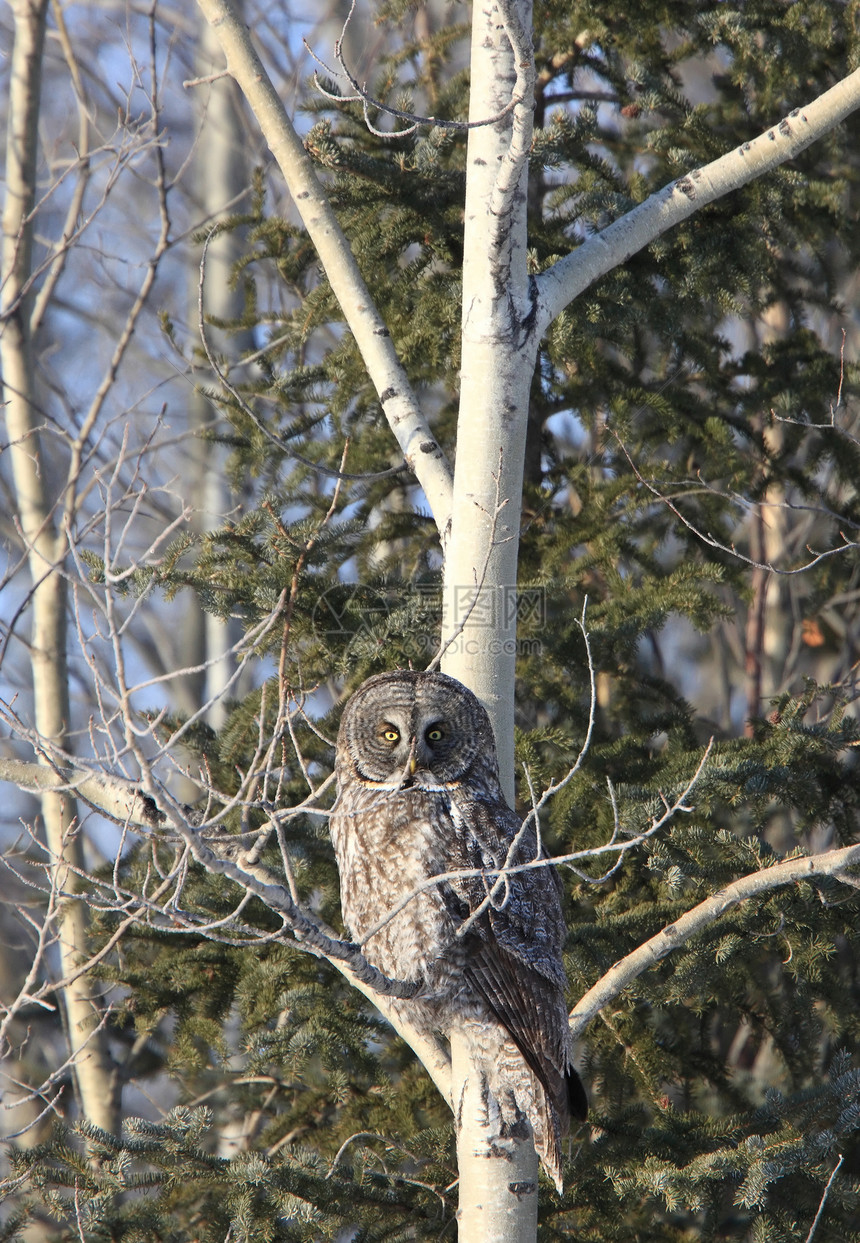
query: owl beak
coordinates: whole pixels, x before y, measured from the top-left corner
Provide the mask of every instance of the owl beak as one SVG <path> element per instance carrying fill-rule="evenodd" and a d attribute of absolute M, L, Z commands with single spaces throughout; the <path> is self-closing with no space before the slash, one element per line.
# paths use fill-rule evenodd
<path fill-rule="evenodd" d="M 415 754 L 415 742 L 413 739 L 410 749 L 409 754 L 403 768 L 403 775 L 401 781 L 401 788 L 406 788 L 411 787 L 413 778 L 417 767 L 417 762 Z"/>

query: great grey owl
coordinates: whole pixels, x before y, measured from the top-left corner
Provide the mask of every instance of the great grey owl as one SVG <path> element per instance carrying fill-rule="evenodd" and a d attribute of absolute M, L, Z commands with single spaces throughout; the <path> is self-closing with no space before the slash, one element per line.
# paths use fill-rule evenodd
<path fill-rule="evenodd" d="M 561 1140 L 573 1115 L 584 1120 L 588 1106 L 582 1085 L 571 1065 L 561 949 L 565 934 L 558 876 L 550 866 L 508 874 L 497 886 L 497 869 L 525 864 L 540 856 L 535 831 L 505 804 L 501 789 L 490 718 L 475 696 L 458 681 L 441 673 L 398 671 L 369 678 L 348 701 L 339 729 L 336 757 L 337 797 L 329 821 L 339 869 L 343 917 L 357 941 L 382 924 L 362 946 L 367 959 L 390 977 L 421 984 L 416 997 L 396 1004 L 426 1034 L 465 1030 L 491 1118 L 497 1121 L 499 1138 L 519 1133 L 527 1117 L 544 1168 L 561 1188 Z M 434 875 L 470 870 L 472 876 L 451 876 L 404 899 Z"/>

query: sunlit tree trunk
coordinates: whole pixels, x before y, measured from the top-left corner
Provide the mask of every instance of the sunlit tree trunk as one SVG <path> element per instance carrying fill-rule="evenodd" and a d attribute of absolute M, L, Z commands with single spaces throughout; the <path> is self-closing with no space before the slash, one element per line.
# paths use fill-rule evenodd
<path fill-rule="evenodd" d="M 516 633 L 516 582 L 523 471 L 529 396 L 538 343 L 533 332 L 533 301 L 527 270 L 527 158 L 531 141 L 534 77 L 530 42 L 531 8 L 527 3 L 476 6 L 473 15 L 470 108 L 471 122 L 497 116 L 516 98 L 521 101 L 500 120 L 469 131 L 464 239 L 461 384 L 451 537 L 445 568 L 443 640 L 451 640 L 442 668 L 472 688 L 490 712 L 496 734 L 503 788 L 510 802 L 513 796 L 513 705 Z"/>
<path fill-rule="evenodd" d="M 216 74 L 214 80 L 196 89 L 195 98 L 200 122 L 195 154 L 196 201 L 204 230 L 212 229 L 233 213 L 246 209 L 251 180 L 239 90 L 232 78 L 216 75 L 224 57 L 211 26 L 201 18 L 196 68 L 201 78 Z M 240 628 L 202 609 L 196 598 L 189 592 L 182 657 L 183 666 L 200 671 L 187 679 L 185 711 L 194 712 L 208 702 L 207 719 L 214 729 L 223 724 L 225 710 L 224 693 L 236 668 L 231 652 Z M 199 534 L 220 526 L 232 502 L 226 474 L 227 450 L 210 437 L 219 416 L 206 396 L 196 389 L 188 406 L 191 429 L 193 526 Z M 245 249 L 245 232 L 237 228 L 214 234 L 207 248 L 203 274 L 196 268 L 191 274 L 189 298 L 192 337 L 198 350 L 203 349 L 198 337 L 198 301 L 201 296 L 204 317 L 228 322 L 242 314 L 243 292 L 232 284 L 233 267 Z M 226 372 L 254 345 L 252 332 L 227 333 L 210 323 L 205 328 L 208 346 L 220 360 Z"/>
<path fill-rule="evenodd" d="M 70 751 L 70 710 L 66 645 L 65 529 L 49 489 L 49 471 L 43 450 L 30 327 L 32 262 L 41 71 L 48 0 L 16 0 L 6 156 L 6 192 L 3 215 L 0 362 L 18 522 L 31 574 L 31 657 L 35 726 L 40 738 L 60 752 Z M 88 976 L 70 978 L 87 952 L 87 910 L 83 901 L 74 898 L 84 861 L 75 800 L 65 792 L 46 792 L 41 795 L 42 822 L 55 890 L 65 896 L 58 923 L 60 973 L 67 981 L 61 990 L 82 1113 L 93 1123 L 112 1132 L 117 1124 L 117 1092 L 98 997 Z"/>
<path fill-rule="evenodd" d="M 443 641 L 451 640 L 441 667 L 470 687 L 488 708 L 496 736 L 503 788 L 510 803 L 514 795 L 514 684 L 517 625 L 517 561 L 529 397 L 537 350 L 527 267 L 527 160 L 532 131 L 533 81 L 530 3 L 478 4 L 473 8 L 470 121 L 497 116 L 515 99 L 521 101 L 500 120 L 469 131 L 464 239 L 461 385 L 451 534 L 444 575 Z M 479 1072 L 469 1059 L 468 1048 L 456 1032 L 452 1034 L 452 1069 L 459 1175 L 459 1226 L 461 1240 L 527 1241 L 535 1238 L 537 1218 L 537 1159 L 530 1137 L 509 1139 L 501 1150 L 491 1128 L 482 1096 Z"/>

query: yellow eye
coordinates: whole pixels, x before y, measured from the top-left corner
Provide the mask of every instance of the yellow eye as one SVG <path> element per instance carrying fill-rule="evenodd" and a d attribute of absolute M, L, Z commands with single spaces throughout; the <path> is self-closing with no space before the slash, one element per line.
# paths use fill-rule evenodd
<path fill-rule="evenodd" d="M 442 728 L 438 726 L 435 726 L 428 729 L 425 734 L 425 737 L 428 742 L 437 742 L 442 740 L 444 736 L 444 732 Z"/>
<path fill-rule="evenodd" d="M 382 736 L 384 740 L 390 743 L 394 743 L 398 741 L 400 737 L 399 732 L 390 726 L 382 731 Z"/>

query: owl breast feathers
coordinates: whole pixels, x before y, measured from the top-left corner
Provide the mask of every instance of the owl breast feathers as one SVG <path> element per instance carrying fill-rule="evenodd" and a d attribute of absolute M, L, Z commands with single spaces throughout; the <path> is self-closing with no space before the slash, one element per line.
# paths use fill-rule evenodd
<path fill-rule="evenodd" d="M 550 865 L 498 876 L 498 869 L 528 864 L 541 857 L 533 827 L 523 823 L 502 797 L 492 728 L 483 706 L 461 683 L 443 674 L 401 671 L 369 678 L 349 700 L 341 722 L 336 755 L 337 796 L 329 823 L 339 868 L 343 916 L 352 936 L 363 941 L 366 958 L 390 977 L 421 984 L 417 997 L 397 1004 L 405 1017 L 421 1030 L 449 1036 L 453 1028 L 464 1031 L 501 1138 L 513 1134 L 527 1117 L 544 1167 L 561 1189 L 561 1141 L 573 1116 L 584 1119 L 588 1108 L 582 1084 L 571 1066 L 562 949 L 565 934 L 558 877 Z M 437 884 L 426 885 L 429 878 L 445 875 Z"/>

